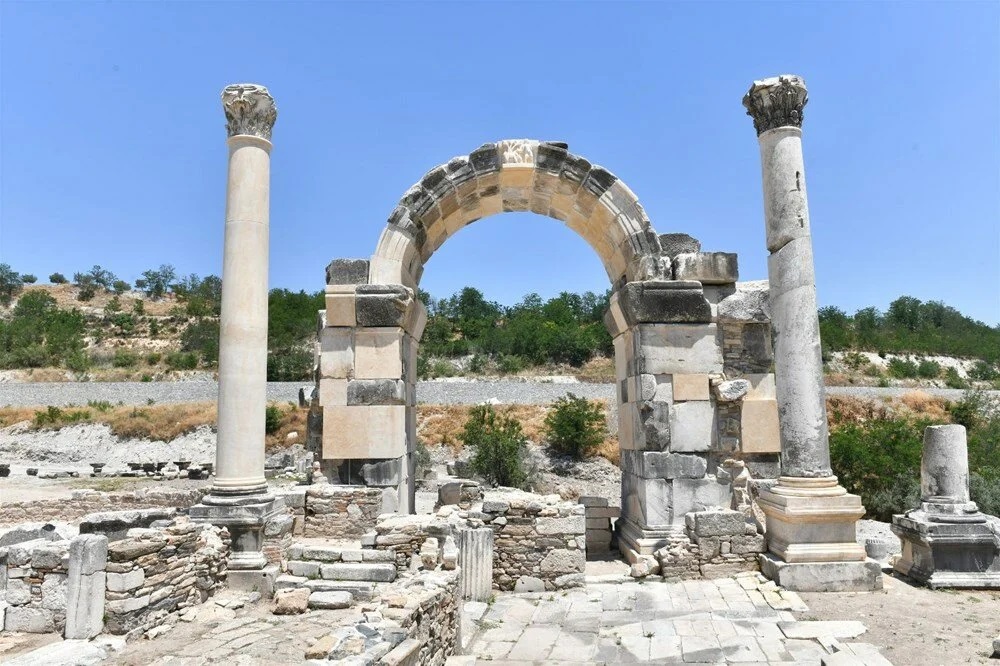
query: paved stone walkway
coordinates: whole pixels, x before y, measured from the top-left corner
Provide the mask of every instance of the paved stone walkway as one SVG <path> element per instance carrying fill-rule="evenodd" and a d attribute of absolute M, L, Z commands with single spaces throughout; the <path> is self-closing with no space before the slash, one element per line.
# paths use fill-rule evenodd
<path fill-rule="evenodd" d="M 798 621 L 793 613 L 809 611 L 797 594 L 784 591 L 755 573 L 715 581 L 594 583 L 582 588 L 552 593 L 519 594 L 499 593 L 491 604 L 466 603 L 463 630 L 466 656 L 450 657 L 449 666 L 480 664 L 527 665 L 652 663 L 663 664 L 715 664 L 738 663 L 884 666 L 888 663 L 874 646 L 853 641 L 866 630 L 859 621 Z M 157 628 L 155 637 L 130 643 L 62 641 L 0 661 L 18 666 L 52 666 L 58 664 L 103 664 L 125 666 L 194 666 L 205 664 L 256 666 L 265 664 L 332 663 L 304 659 L 309 644 L 336 626 L 364 620 L 364 608 L 313 612 L 290 616 L 273 616 L 267 603 L 244 605 L 239 593 L 224 592 L 212 600 L 186 612 L 171 626 Z"/>
<path fill-rule="evenodd" d="M 474 655 L 454 663 L 529 664 L 707 663 L 828 664 L 888 664 L 873 645 L 846 642 L 864 633 L 865 627 L 858 621 L 826 622 L 796 620 L 792 611 L 808 611 L 797 594 L 780 590 L 754 573 L 736 578 L 668 584 L 661 582 L 589 585 L 581 589 L 555 593 L 499 595 L 477 623 L 479 628 L 467 652 Z"/>

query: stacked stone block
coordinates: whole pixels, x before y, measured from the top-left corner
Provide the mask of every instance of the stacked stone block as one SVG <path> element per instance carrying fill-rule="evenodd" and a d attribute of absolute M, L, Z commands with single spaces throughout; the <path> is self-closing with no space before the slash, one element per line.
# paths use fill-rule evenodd
<path fill-rule="evenodd" d="M 588 558 L 601 555 L 610 551 L 613 534 L 612 519 L 617 519 L 620 515 L 620 508 L 610 506 L 607 498 L 592 496 L 580 496 L 579 501 L 585 507 L 586 527 L 586 549 Z"/>
<path fill-rule="evenodd" d="M 130 492 L 110 493 L 84 489 L 72 491 L 70 499 L 46 500 L 35 500 L 20 502 L 4 502 L 0 509 L 0 526 L 14 525 L 35 520 L 40 515 L 53 522 L 75 522 L 92 513 L 161 507 L 173 509 L 186 508 L 198 503 L 207 492 L 207 488 L 189 490 L 165 488 L 146 488 Z"/>
<path fill-rule="evenodd" d="M 6 607 L 3 626 L 6 631 L 33 633 L 63 633 L 67 620 L 67 606 L 70 540 L 53 541 L 38 539 L 6 547 L 6 557 L 0 552 L 0 563 L 5 559 L 0 581 L 5 592 L 4 599 Z"/>
<path fill-rule="evenodd" d="M 426 322 L 426 309 L 410 288 L 402 285 L 368 284 L 366 260 L 336 260 L 327 268 L 326 309 L 320 316 L 319 348 L 317 354 L 318 409 L 322 414 L 321 456 L 325 473 L 335 481 L 385 488 L 390 510 L 409 512 L 412 507 L 412 478 L 416 443 L 415 394 L 417 343 Z"/>
<path fill-rule="evenodd" d="M 362 486 L 323 484 L 314 484 L 307 487 L 304 498 L 304 508 L 303 535 L 313 537 L 325 537 L 346 538 L 359 536 L 372 529 L 379 514 L 387 512 L 384 503 L 384 495 L 381 489 Z"/>
<path fill-rule="evenodd" d="M 558 496 L 543 496 L 513 492 L 487 492 L 482 503 L 482 520 L 494 529 L 494 554 L 493 569 L 494 585 L 501 590 L 513 590 L 518 581 L 526 578 L 538 581 L 547 590 L 562 589 L 582 585 L 586 554 L 586 536 L 585 509 L 582 505 L 560 500 Z"/>
<path fill-rule="evenodd" d="M 128 538 L 108 544 L 107 583 L 105 598 L 105 631 L 114 634 L 126 634 L 134 631 L 143 632 L 164 622 L 170 613 L 203 602 L 225 582 L 226 561 L 229 551 L 229 534 L 223 529 L 179 520 L 164 528 L 130 530 Z"/>

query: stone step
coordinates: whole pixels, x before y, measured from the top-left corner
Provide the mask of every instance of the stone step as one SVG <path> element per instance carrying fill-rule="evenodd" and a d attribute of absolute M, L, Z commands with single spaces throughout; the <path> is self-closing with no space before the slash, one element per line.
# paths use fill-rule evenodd
<path fill-rule="evenodd" d="M 289 549 L 287 555 L 288 559 L 301 562 L 316 562 L 325 563 L 348 562 L 371 562 L 390 563 L 395 561 L 394 551 L 356 548 L 346 548 L 334 546 L 325 546 L 305 544 L 294 544 Z"/>
<path fill-rule="evenodd" d="M 346 591 L 313 591 L 310 595 L 308 601 L 308 607 L 312 609 L 344 609 L 350 607 L 354 601 L 353 593 Z"/>
<path fill-rule="evenodd" d="M 351 593 L 355 601 L 368 601 L 373 597 L 376 585 L 372 582 L 356 581 L 312 580 L 307 580 L 301 586 L 309 589 L 313 592 L 331 592 L 342 591 Z"/>
<path fill-rule="evenodd" d="M 326 580 L 351 581 L 392 582 L 396 577 L 396 568 L 394 564 L 384 563 L 364 563 L 342 562 L 321 565 L 320 572 L 321 577 Z"/>

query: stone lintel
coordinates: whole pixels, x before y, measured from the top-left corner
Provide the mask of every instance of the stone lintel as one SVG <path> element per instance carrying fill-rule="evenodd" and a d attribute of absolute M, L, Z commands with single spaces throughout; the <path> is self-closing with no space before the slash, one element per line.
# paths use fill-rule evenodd
<path fill-rule="evenodd" d="M 619 291 L 619 303 L 626 322 L 629 326 L 643 323 L 710 323 L 712 319 L 711 307 L 704 295 L 701 284 L 696 281 L 646 281 L 626 283 Z"/>

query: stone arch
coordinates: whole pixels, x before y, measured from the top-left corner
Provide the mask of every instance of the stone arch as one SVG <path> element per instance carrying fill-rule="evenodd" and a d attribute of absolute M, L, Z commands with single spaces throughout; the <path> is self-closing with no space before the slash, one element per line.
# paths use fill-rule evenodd
<path fill-rule="evenodd" d="M 617 286 L 629 280 L 649 276 L 652 261 L 641 258 L 660 256 L 660 242 L 639 200 L 627 185 L 608 170 L 568 151 L 567 143 L 518 139 L 485 144 L 468 155 L 456 157 L 430 170 L 406 192 L 392 212 L 371 259 L 369 279 L 370 284 L 401 284 L 414 289 L 419 283 L 425 262 L 451 235 L 472 222 L 497 213 L 530 211 L 560 220 L 585 239 L 601 259 L 612 285 Z"/>
<path fill-rule="evenodd" d="M 477 219 L 505 211 L 530 211 L 563 220 L 596 250 L 613 286 L 605 322 L 614 342 L 618 431 L 622 474 L 621 516 L 617 525 L 620 548 L 631 557 L 649 555 L 685 529 L 687 513 L 731 504 L 739 472 L 730 461 L 776 469 L 778 441 L 766 284 L 738 282 L 736 254 L 701 251 L 700 242 L 685 234 L 657 235 L 633 192 L 610 172 L 568 152 L 564 143 L 515 140 L 489 144 L 430 171 L 401 197 L 370 259 L 337 259 L 326 268 L 325 310 L 320 313 L 316 371 L 317 390 L 312 403 L 309 447 L 320 456 L 323 477 L 342 483 L 361 483 L 383 489 L 382 512 L 413 512 L 415 483 L 417 350 L 428 315 L 416 292 L 426 261 L 452 234 Z"/>

